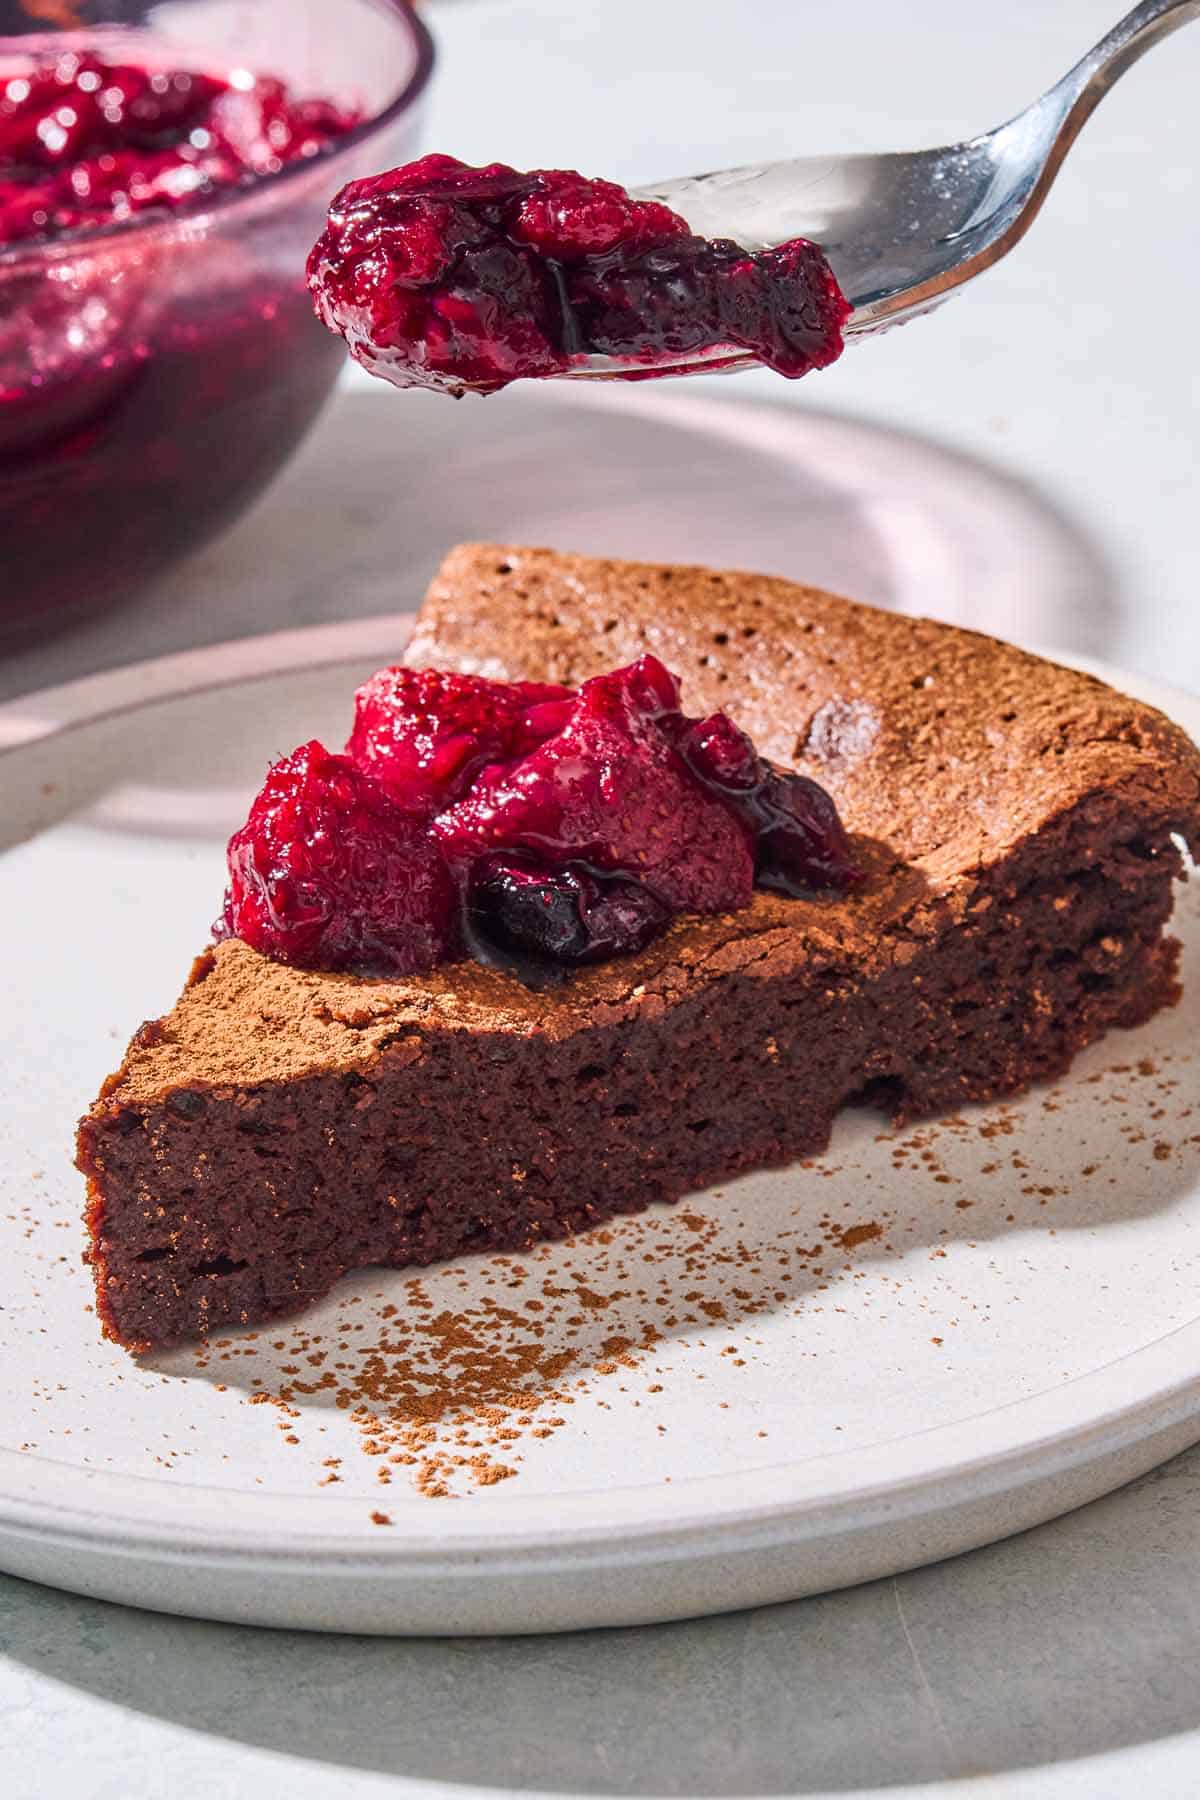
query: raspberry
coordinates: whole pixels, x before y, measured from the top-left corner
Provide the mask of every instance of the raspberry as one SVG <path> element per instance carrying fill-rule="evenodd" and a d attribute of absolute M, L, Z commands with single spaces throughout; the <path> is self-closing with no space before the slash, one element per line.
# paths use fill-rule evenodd
<path fill-rule="evenodd" d="M 376 776 L 405 810 L 424 816 L 458 800 L 485 764 L 518 759 L 561 726 L 567 689 L 549 684 L 525 683 L 507 684 L 455 673 L 394 667 L 379 671 L 357 692 L 355 724 L 346 751 L 353 761 Z"/>
<path fill-rule="evenodd" d="M 264 953 L 297 966 L 408 975 L 458 954 L 457 907 L 453 885 L 435 845 L 421 827 L 347 758 L 331 754 L 313 740 L 274 765 L 228 851 L 229 882 L 223 917 L 214 930 L 219 937 L 238 936 Z"/>
<path fill-rule="evenodd" d="M 535 248 L 541 255 L 564 262 L 605 255 L 620 248 L 627 251 L 643 249 L 689 233 L 685 222 L 661 203 L 637 201 L 615 183 L 602 180 L 588 181 L 573 171 L 543 171 L 536 174 L 537 189 L 521 202 L 512 224 L 512 237 Z"/>
<path fill-rule="evenodd" d="M 641 882 L 669 911 L 713 913 L 748 905 L 754 876 L 750 834 L 728 806 L 693 780 L 672 742 L 683 722 L 677 708 L 678 682 L 654 657 L 646 656 L 628 668 L 584 682 L 562 729 L 518 763 L 484 770 L 464 800 L 435 820 L 434 830 L 452 863 L 460 867 L 499 849 L 515 849 L 552 863 L 581 862 L 598 871 L 625 874 Z"/>

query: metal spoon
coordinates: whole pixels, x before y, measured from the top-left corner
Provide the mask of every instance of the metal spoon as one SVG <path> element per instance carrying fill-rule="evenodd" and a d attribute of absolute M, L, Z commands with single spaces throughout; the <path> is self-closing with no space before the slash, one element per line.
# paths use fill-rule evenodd
<path fill-rule="evenodd" d="M 1155 42 L 1200 15 L 1200 0 L 1143 0 L 1050 90 L 999 128 L 958 144 L 914 152 L 787 160 L 678 179 L 635 191 L 636 197 L 664 201 L 701 236 L 731 238 L 754 251 L 801 235 L 820 243 L 853 309 L 846 336 L 872 334 L 928 310 L 1012 250 L 1032 223 L 1071 145 L 1100 99 Z M 684 374 L 718 363 L 722 369 L 753 367 L 754 357 L 717 349 L 686 354 L 669 372 Z M 612 360 L 597 355 L 571 371 L 588 379 L 618 373 Z"/>

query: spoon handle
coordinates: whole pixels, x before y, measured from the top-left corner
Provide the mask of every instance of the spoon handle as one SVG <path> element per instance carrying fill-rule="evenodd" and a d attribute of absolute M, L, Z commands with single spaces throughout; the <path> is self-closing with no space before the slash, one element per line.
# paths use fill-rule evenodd
<path fill-rule="evenodd" d="M 1019 172 L 993 210 L 997 217 L 1002 211 L 1009 215 L 1003 229 L 990 232 L 991 243 L 976 267 L 964 262 L 958 278 L 963 280 L 1008 252 L 1023 235 L 1039 210 L 1064 160 L 1097 105 L 1125 71 L 1161 39 L 1200 16 L 1200 0 L 1142 0 L 1055 84 L 1026 110 L 988 136 L 997 164 Z"/>
<path fill-rule="evenodd" d="M 1142 57 L 1154 44 L 1200 15 L 1200 0 L 1142 0 L 1108 32 L 1050 91 L 1050 95 L 1062 101 L 1065 112 L 1074 113 L 1077 106 L 1083 106 L 1074 125 L 1077 131 L 1098 102 L 1126 70 Z"/>

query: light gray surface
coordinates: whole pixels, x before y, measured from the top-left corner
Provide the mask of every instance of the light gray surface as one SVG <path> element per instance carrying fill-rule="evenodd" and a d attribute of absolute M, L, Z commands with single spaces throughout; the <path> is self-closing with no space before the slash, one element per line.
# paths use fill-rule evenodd
<path fill-rule="evenodd" d="M 0 1777 L 12 1795 L 322 1795 L 433 1790 L 652 1793 L 958 1792 L 949 1776 L 981 1776 L 966 1791 L 1043 1796 L 1193 1796 L 1200 1787 L 1200 1453 L 1194 1451 L 1128 1490 L 1029 1536 L 871 1589 L 724 1620 L 588 1638 L 448 1646 L 272 1636 L 132 1614 L 9 1582 L 0 1583 Z M 1027 242 L 1003 266 L 932 319 L 855 350 L 838 369 L 794 392 L 758 375 L 737 382 L 738 393 L 825 405 L 929 431 L 1032 482 L 1094 534 L 1105 575 L 1099 626 L 1078 613 L 1044 636 L 1195 687 L 1200 668 L 1194 487 L 1196 380 L 1189 328 L 1200 298 L 1190 117 L 1200 46 L 1186 33 L 1131 74 L 1089 127 Z M 432 141 L 467 157 L 574 163 L 636 182 L 684 168 L 772 154 L 936 142 L 992 124 L 1057 74 L 1120 10 L 1106 0 L 1012 0 L 1002 14 L 953 0 L 916 0 L 902 11 L 874 0 L 850 10 L 739 0 L 737 28 L 712 0 L 449 0 L 434 11 L 445 54 Z M 272 609 L 231 622 L 221 603 L 144 602 L 115 626 L 93 626 L 5 668 L 7 693 L 191 642 L 338 615 L 361 597 L 305 591 L 293 606 L 266 581 Z M 382 591 L 365 597 L 375 611 L 398 604 Z M 506 103 L 521 83 L 537 103 Z"/>
<path fill-rule="evenodd" d="M 879 1586 L 725 1619 L 567 1638 L 467 1643 L 321 1638 L 225 1628 L 115 1609 L 7 1581 L 0 1590 L 0 1630 L 8 1647 L 6 1742 L 23 1729 L 44 1732 L 39 1784 L 17 1782 L 21 1796 L 74 1789 L 86 1795 L 359 1792 L 358 1771 L 484 1790 L 646 1795 L 821 1794 L 914 1784 L 1060 1762 L 1059 1780 L 1026 1774 L 999 1791 L 1104 1798 L 1137 1792 L 1127 1760 L 1070 1770 L 1074 1760 L 1138 1745 L 1141 1792 L 1157 1797 L 1195 1795 L 1193 1747 L 1161 1741 L 1195 1728 L 1200 1570 L 1200 1462 L 1194 1457 L 1036 1533 Z M 247 1751 L 283 1753 L 288 1765 Z"/>

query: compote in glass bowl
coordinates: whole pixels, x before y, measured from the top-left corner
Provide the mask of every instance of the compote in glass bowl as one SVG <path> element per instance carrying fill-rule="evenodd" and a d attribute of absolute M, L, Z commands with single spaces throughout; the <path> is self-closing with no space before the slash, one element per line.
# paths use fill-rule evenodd
<path fill-rule="evenodd" d="M 125 597 L 242 512 L 297 447 L 336 380 L 345 355 L 313 317 L 303 267 L 332 195 L 347 179 L 410 156 L 432 57 L 428 36 L 404 0 L 174 0 L 82 0 L 62 10 L 79 28 L 36 30 L 21 4 L 0 2 L 0 136 L 0 637 L 41 631 L 85 610 Z M 27 151 L 17 121 L 31 119 L 28 87 L 51 69 L 61 78 L 62 104 L 43 79 Z M 88 139 L 81 116 L 93 101 L 100 109 Z"/>

